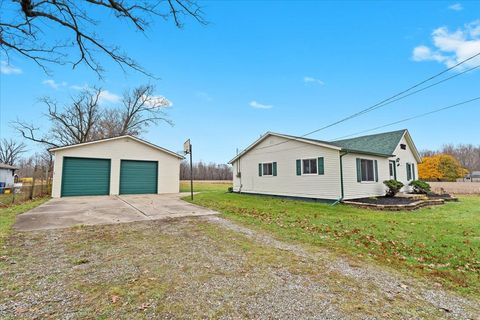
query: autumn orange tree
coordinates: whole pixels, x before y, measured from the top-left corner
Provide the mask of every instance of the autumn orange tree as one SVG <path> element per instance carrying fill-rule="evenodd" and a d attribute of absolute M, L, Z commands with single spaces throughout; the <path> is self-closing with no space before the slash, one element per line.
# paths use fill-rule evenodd
<path fill-rule="evenodd" d="M 465 176 L 469 171 L 463 168 L 458 160 L 454 157 L 450 155 L 444 154 L 435 155 L 424 157 L 418 167 L 419 178 L 422 180 L 433 181 L 454 181 L 458 178 Z"/>

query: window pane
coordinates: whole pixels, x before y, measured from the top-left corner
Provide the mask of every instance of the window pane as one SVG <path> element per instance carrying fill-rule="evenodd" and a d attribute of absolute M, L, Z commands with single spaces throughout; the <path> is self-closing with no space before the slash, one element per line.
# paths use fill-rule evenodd
<path fill-rule="evenodd" d="M 362 177 L 362 181 L 374 181 L 374 161 L 372 160 L 361 159 Z"/>
<path fill-rule="evenodd" d="M 310 172 L 310 164 L 309 160 L 303 160 L 303 173 L 305 174 L 309 174 Z"/>
<path fill-rule="evenodd" d="M 362 178 L 362 181 L 367 181 L 367 169 L 366 162 L 365 160 L 361 160 L 361 165 L 362 171 L 361 169 L 362 176 L 361 174 Z"/>
<path fill-rule="evenodd" d="M 263 175 L 272 175 L 272 170 L 273 164 L 271 163 L 264 163 L 263 166 Z"/>
<path fill-rule="evenodd" d="M 302 161 L 303 165 L 303 174 L 316 174 L 317 172 L 317 164 L 316 159 L 305 159 Z"/>
<path fill-rule="evenodd" d="M 315 159 L 310 159 L 310 163 L 311 171 L 310 173 L 315 174 L 317 173 L 317 160 Z"/>

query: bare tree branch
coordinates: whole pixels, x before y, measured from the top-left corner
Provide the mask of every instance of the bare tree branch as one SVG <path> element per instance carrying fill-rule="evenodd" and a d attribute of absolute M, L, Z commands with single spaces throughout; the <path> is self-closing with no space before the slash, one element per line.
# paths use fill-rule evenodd
<path fill-rule="evenodd" d="M 142 67 L 134 60 L 124 53 L 116 46 L 108 45 L 95 31 L 100 29 L 99 22 L 90 17 L 95 10 L 103 9 L 105 13 L 111 12 L 119 19 L 125 19 L 131 23 L 135 29 L 144 33 L 149 24 L 149 20 L 154 16 L 159 16 L 165 19 L 172 17 L 177 27 L 182 27 L 182 17 L 192 17 L 201 24 L 206 24 L 202 11 L 195 1 L 189 0 L 176 0 L 160 1 L 146 0 L 142 1 L 128 0 L 86 0 L 82 1 L 70 0 L 14 0 L 0 2 L 0 47 L 7 57 L 13 52 L 25 58 L 33 61 L 48 73 L 48 66 L 52 64 L 70 64 L 74 68 L 82 63 L 102 77 L 104 70 L 99 60 L 99 52 L 114 61 L 123 69 L 132 69 L 152 77 L 154 76 Z M 62 32 L 51 32 L 51 30 L 68 30 L 69 37 L 61 38 Z M 76 49 L 78 56 L 74 57 L 68 50 L 72 48 Z"/>
<path fill-rule="evenodd" d="M 15 165 L 19 158 L 26 150 L 26 146 L 24 143 L 13 140 L 2 139 L 0 142 L 0 163 L 4 163 L 10 165 Z"/>
<path fill-rule="evenodd" d="M 99 88 L 90 88 L 83 91 L 68 104 L 60 108 L 54 99 L 47 97 L 40 99 L 47 107 L 46 116 L 52 126 L 43 134 L 38 127 L 18 120 L 13 123 L 14 128 L 26 139 L 52 147 L 57 147 L 125 135 L 137 136 L 144 132 L 148 126 L 157 124 L 161 122 L 165 122 L 171 125 L 172 121 L 167 116 L 165 109 L 172 104 L 164 97 L 154 95 L 155 88 L 151 85 L 144 85 L 130 91 L 126 91 L 119 106 L 112 108 L 106 108 L 99 103 L 103 90 Z"/>

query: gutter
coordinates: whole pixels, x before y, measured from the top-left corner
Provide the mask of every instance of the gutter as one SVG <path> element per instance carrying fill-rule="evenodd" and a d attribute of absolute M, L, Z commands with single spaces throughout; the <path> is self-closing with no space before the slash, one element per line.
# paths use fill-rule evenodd
<path fill-rule="evenodd" d="M 344 190 L 343 167 L 343 163 L 342 158 L 350 152 L 346 151 L 345 153 L 341 153 L 340 156 L 340 179 L 341 193 L 341 197 L 336 201 L 332 204 L 332 206 L 337 204 L 343 200 L 344 196 Z"/>
<path fill-rule="evenodd" d="M 388 154 L 384 154 L 372 152 L 358 150 L 343 148 L 342 149 L 343 152 L 344 150 L 345 154 L 351 153 L 355 153 L 369 155 L 388 158 L 395 156 L 396 155 Z"/>

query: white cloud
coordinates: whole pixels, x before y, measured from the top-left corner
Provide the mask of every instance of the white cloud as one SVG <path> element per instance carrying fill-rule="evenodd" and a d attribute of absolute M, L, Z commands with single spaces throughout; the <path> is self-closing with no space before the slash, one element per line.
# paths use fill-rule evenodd
<path fill-rule="evenodd" d="M 454 11 L 459 11 L 463 10 L 463 6 L 459 3 L 456 3 L 451 5 L 447 8 Z"/>
<path fill-rule="evenodd" d="M 70 88 L 76 90 L 80 91 L 90 89 L 90 88 L 86 83 L 82 85 L 71 85 Z"/>
<path fill-rule="evenodd" d="M 154 106 L 161 107 L 170 107 L 174 104 L 172 102 L 165 97 L 163 96 L 149 96 L 145 98 L 145 105 L 149 106 L 150 107 L 156 107 Z"/>
<path fill-rule="evenodd" d="M 259 109 L 269 109 L 273 108 L 273 105 L 268 105 L 260 103 L 254 100 L 250 102 L 249 105 L 254 108 Z"/>
<path fill-rule="evenodd" d="M 0 61 L 0 73 L 3 74 L 9 75 L 12 74 L 21 74 L 22 72 L 23 71 L 19 68 L 15 67 L 12 65 L 11 65 L 5 61 L 1 60 L 3 61 Z"/>
<path fill-rule="evenodd" d="M 121 99 L 121 97 L 120 96 L 110 92 L 111 91 L 105 90 L 100 91 L 99 100 L 101 102 L 105 102 L 116 103 L 120 101 Z"/>
<path fill-rule="evenodd" d="M 480 20 L 476 20 L 455 31 L 451 31 L 446 27 L 442 27 L 435 29 L 432 33 L 433 48 L 424 45 L 418 46 L 413 50 L 412 57 L 413 61 L 436 61 L 445 64 L 448 68 L 480 52 Z M 480 64 L 480 56 L 467 62 L 460 67 L 459 70 L 474 66 Z"/>
<path fill-rule="evenodd" d="M 305 76 L 303 80 L 305 82 L 303 83 L 309 84 L 313 84 L 324 85 L 324 82 L 321 80 L 313 77 L 307 76 Z"/>
<path fill-rule="evenodd" d="M 46 85 L 56 90 L 60 88 L 60 87 L 64 87 L 68 85 L 66 84 L 68 83 L 64 82 L 59 83 L 52 79 L 50 79 L 42 81 L 42 84 Z"/>

